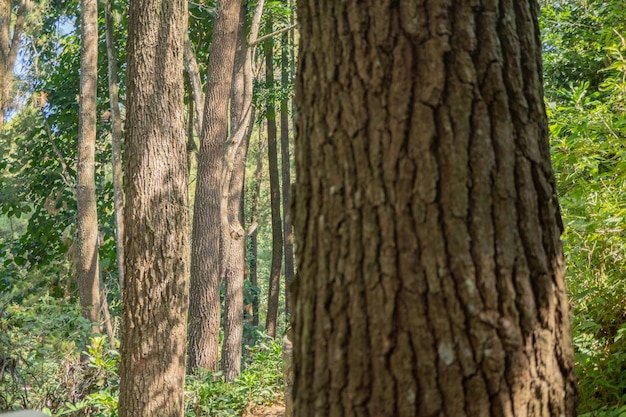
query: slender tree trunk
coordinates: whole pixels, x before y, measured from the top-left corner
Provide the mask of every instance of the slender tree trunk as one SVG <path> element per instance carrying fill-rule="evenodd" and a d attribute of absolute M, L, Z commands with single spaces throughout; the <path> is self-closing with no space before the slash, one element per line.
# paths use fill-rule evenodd
<path fill-rule="evenodd" d="M 281 146 L 282 197 L 284 244 L 285 308 L 286 317 L 288 318 L 291 310 L 289 288 L 294 276 L 294 266 L 293 239 L 290 204 L 290 188 L 291 184 L 290 163 L 290 150 L 289 127 L 290 122 L 289 111 L 289 101 L 286 92 L 289 87 L 289 33 L 285 32 L 282 36 L 281 43 L 281 84 L 283 92 L 280 106 L 281 120 L 280 126 Z"/>
<path fill-rule="evenodd" d="M 250 271 L 249 269 L 250 280 L 253 288 L 258 288 L 258 217 L 260 202 L 260 196 L 263 168 L 263 161 L 265 153 L 266 142 L 262 133 L 263 127 L 259 128 L 259 139 L 257 161 L 255 172 L 255 188 L 251 199 L 252 203 L 250 227 Z M 251 324 L 256 327 L 259 326 L 259 298 L 257 292 L 252 299 L 252 320 Z"/>
<path fill-rule="evenodd" d="M 220 287 L 222 275 L 221 237 L 222 239 L 222 212 L 221 208 L 224 167 L 224 155 L 228 133 L 228 100 L 231 87 L 240 8 L 241 4 L 240 0 L 222 0 L 218 2 L 210 53 L 201 140 L 201 146 L 199 154 L 192 234 L 190 319 L 188 340 L 189 346 L 188 369 L 191 373 L 199 367 L 215 371 L 219 368 L 218 351 L 220 320 Z"/>
<path fill-rule="evenodd" d="M 106 41 L 107 45 L 108 71 L 108 80 L 109 90 L 111 131 L 112 143 L 112 171 L 114 198 L 115 226 L 116 234 L 116 248 L 120 293 L 123 294 L 124 284 L 124 228 L 123 213 L 124 205 L 123 182 L 121 147 L 122 139 L 122 124 L 119 106 L 119 99 L 117 71 L 118 70 L 117 59 L 117 50 L 114 32 L 114 26 L 112 12 L 112 0 L 107 0 L 105 7 Z"/>
<path fill-rule="evenodd" d="M 241 367 L 244 309 L 245 249 L 244 191 L 246 158 L 254 121 L 254 109 L 252 105 L 253 84 L 252 60 L 254 47 L 248 47 L 247 39 L 247 9 L 242 7 L 240 13 L 240 19 L 231 95 L 231 133 L 225 156 L 225 164 L 224 186 L 228 185 L 223 194 L 222 208 L 227 207 L 227 212 L 223 219 L 227 223 L 222 225 L 226 235 L 223 240 L 228 246 L 225 275 L 226 283 L 224 322 L 224 339 L 222 351 L 222 367 L 226 382 L 236 378 L 240 373 Z M 258 34 L 258 26 L 264 2 L 259 0 L 256 6 L 250 38 L 254 42 Z"/>
<path fill-rule="evenodd" d="M 186 64 L 187 71 L 192 88 L 193 96 L 193 109 L 195 109 L 194 128 L 199 136 L 202 132 L 202 127 L 203 117 L 202 112 L 204 101 L 204 96 L 202 92 L 202 85 L 199 67 L 195 53 L 193 50 L 188 32 L 185 37 L 184 52 L 185 66 Z"/>
<path fill-rule="evenodd" d="M 184 417 L 185 346 L 188 308 L 189 260 L 189 238 L 187 160 L 183 96 L 183 45 L 187 16 L 187 2 L 183 0 L 160 1 L 156 0 L 132 0 L 129 12 L 125 173 L 126 206 L 124 214 L 126 238 L 126 254 L 125 265 L 126 281 L 123 302 L 119 412 L 120 417 Z"/>
<path fill-rule="evenodd" d="M 193 156 L 198 150 L 196 142 L 195 129 L 198 124 L 194 115 L 198 114 L 197 113 L 188 70 L 184 74 L 185 94 L 187 97 L 188 106 L 187 104 L 187 146 L 188 168 L 188 173 L 190 174 L 192 170 L 193 160 Z"/>
<path fill-rule="evenodd" d="M 100 289 L 100 303 L 101 301 L 100 309 L 103 319 L 103 325 L 109 344 L 113 349 L 117 348 L 115 341 L 115 335 L 114 331 L 108 303 L 107 296 L 104 283 L 102 278 L 102 274 L 100 273 L 99 281 Z"/>
<path fill-rule="evenodd" d="M 294 82 L 295 78 L 296 71 L 297 51 L 295 37 L 296 30 L 289 30 L 289 46 L 291 54 L 289 65 L 291 78 L 289 82 Z M 295 100 L 291 99 L 291 115 L 290 120 L 291 124 L 292 132 L 295 132 L 295 121 L 296 109 Z M 290 11 L 291 9 L 290 18 L 290 24 L 294 26 L 296 18 L 295 16 L 296 14 L 294 0 L 288 0 Z M 292 221 L 292 234 L 293 232 L 293 219 Z M 293 243 L 293 234 L 292 236 L 292 245 Z"/>
<path fill-rule="evenodd" d="M 11 90 L 13 83 L 13 73 L 18 50 L 20 46 L 21 37 L 24 31 L 24 24 L 26 15 L 30 6 L 30 0 L 21 0 L 13 26 L 12 22 L 13 0 L 0 0 L 0 133 L 2 130 L 5 119 L 5 113 L 9 106 L 11 101 Z"/>
<path fill-rule="evenodd" d="M 98 225 L 95 185 L 96 104 L 98 40 L 97 23 L 97 0 L 81 0 L 81 60 L 79 125 L 76 196 L 77 202 L 78 255 L 77 259 L 79 296 L 83 316 L 92 323 L 92 331 L 100 333 L 100 281 L 98 247 Z"/>
<path fill-rule="evenodd" d="M 269 280 L 268 307 L 266 321 L 266 329 L 269 336 L 275 339 L 278 316 L 278 310 L 280 286 L 280 279 L 282 263 L 283 241 L 282 228 L 280 210 L 281 203 L 278 162 L 277 135 L 274 98 L 270 96 L 267 103 L 268 162 L 270 183 L 270 195 L 272 230 L 272 255 L 271 270 Z M 273 38 L 269 37 L 265 42 L 266 68 L 266 88 L 270 91 L 274 89 L 273 44 Z M 271 33 L 273 29 L 271 19 L 267 22 L 267 32 Z"/>
<path fill-rule="evenodd" d="M 570 314 L 564 278 L 564 258 L 559 236 L 562 229 L 549 152 L 548 128 L 543 99 L 541 51 L 535 0 L 480 2 L 458 0 L 453 2 L 371 1 L 366 5 L 358 1 L 303 0 L 299 2 L 300 50 L 296 97 L 298 108 L 296 150 L 297 186 L 294 230 L 297 237 L 298 278 L 294 284 L 294 408 L 296 416 L 518 416 L 567 417 L 576 415 L 574 360 L 570 335 Z"/>

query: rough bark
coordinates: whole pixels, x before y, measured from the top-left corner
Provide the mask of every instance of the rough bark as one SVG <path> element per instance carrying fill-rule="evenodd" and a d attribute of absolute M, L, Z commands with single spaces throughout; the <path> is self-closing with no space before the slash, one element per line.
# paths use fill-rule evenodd
<path fill-rule="evenodd" d="M 124 286 L 124 236 L 123 213 L 124 204 L 122 158 L 121 154 L 122 132 L 122 123 L 119 105 L 119 96 L 117 72 L 118 71 L 116 43 L 114 33 L 114 25 L 112 13 L 112 0 L 107 0 L 105 6 L 106 43 L 107 47 L 108 73 L 108 82 L 110 106 L 111 139 L 112 145 L 112 173 L 114 197 L 115 226 L 116 234 L 116 252 L 118 268 L 118 277 L 120 290 L 120 294 L 123 294 Z"/>
<path fill-rule="evenodd" d="M 283 252 L 283 239 L 280 209 L 281 204 L 278 159 L 277 133 L 274 100 L 271 93 L 266 108 L 268 146 L 268 163 L 270 183 L 270 197 L 272 232 L 272 259 L 269 279 L 268 304 L 266 320 L 266 331 L 271 338 L 276 338 L 280 285 L 280 280 Z M 273 46 L 273 40 L 270 36 L 264 43 L 266 62 L 266 88 L 271 91 L 274 87 Z M 272 33 L 272 23 L 270 18 L 267 24 L 267 32 Z"/>
<path fill-rule="evenodd" d="M 220 287 L 222 276 L 221 236 L 222 232 L 222 213 L 221 209 L 224 160 L 224 155 L 228 133 L 228 102 L 232 78 L 241 0 L 220 0 L 217 7 L 210 52 L 201 139 L 201 144 L 198 160 L 197 181 L 194 208 L 192 235 L 190 318 L 188 340 L 189 346 L 188 369 L 191 373 L 199 367 L 211 370 L 219 369 L 218 353 L 220 318 Z"/>
<path fill-rule="evenodd" d="M 229 249 L 226 253 L 227 258 L 225 271 L 226 289 L 224 319 L 224 338 L 222 350 L 222 368 L 226 382 L 232 380 L 240 374 L 241 367 L 244 310 L 245 240 L 244 192 L 246 159 L 254 121 L 254 109 L 252 105 L 253 91 L 253 78 L 252 59 L 255 47 L 248 47 L 247 36 L 247 9 L 241 7 L 231 97 L 231 132 L 225 156 L 225 164 L 224 186 L 229 185 L 223 194 L 222 207 L 227 207 L 227 214 L 222 220 L 226 222 L 222 229 L 228 233 L 223 240 Z M 264 4 L 262 0 L 257 2 L 253 18 L 250 39 L 255 40 L 258 35 L 258 25 Z"/>
<path fill-rule="evenodd" d="M 14 0 L 0 0 L 0 133 L 4 125 L 5 113 L 11 102 L 11 90 L 13 83 L 13 72 L 17 55 L 20 45 L 21 37 L 24 31 L 24 24 L 25 18 L 30 6 L 30 0 L 21 0 L 17 9 L 16 15 L 13 19 L 14 4 Z"/>
<path fill-rule="evenodd" d="M 294 284 L 294 408 L 296 416 L 575 416 L 576 410 L 574 363 L 570 334 L 570 315 L 565 285 L 560 216 L 550 161 L 547 121 L 544 107 L 537 3 L 533 0 L 481 2 L 466 0 L 432 2 L 303 0 L 299 2 L 300 48 L 296 97 L 298 108 L 296 151 L 297 187 L 294 230 L 297 237 L 298 278 Z"/>
<path fill-rule="evenodd" d="M 290 200 L 291 175 L 289 126 L 290 122 L 289 111 L 289 100 L 286 92 L 289 87 L 289 33 L 285 32 L 282 36 L 281 45 L 281 85 L 283 92 L 280 108 L 281 173 L 282 179 L 281 183 L 282 193 L 283 224 L 284 236 L 284 266 L 285 288 L 285 313 L 288 318 L 291 311 L 290 293 L 289 289 L 295 273 L 294 268 L 293 238 L 291 217 Z"/>
<path fill-rule="evenodd" d="M 100 333 L 100 279 L 98 249 L 98 223 L 96 201 L 95 176 L 96 110 L 97 68 L 98 45 L 97 18 L 97 0 L 81 0 L 81 62 L 80 85 L 79 122 L 77 165 L 77 185 L 76 189 L 77 209 L 77 237 L 78 251 L 77 262 L 79 297 L 83 316 L 92 323 L 92 331 Z"/>
<path fill-rule="evenodd" d="M 251 104 L 252 91 L 246 80 L 248 50 L 247 45 L 247 8 L 241 7 L 234 66 L 230 105 L 230 121 L 231 133 L 226 151 L 223 183 L 222 208 L 225 212 L 222 216 L 222 230 L 225 235 L 223 239 L 225 247 L 222 254 L 225 258 L 224 339 L 223 338 L 221 367 L 226 381 L 231 381 L 240 374 L 242 351 L 244 294 L 245 236 L 242 207 L 245 166 L 248 141 L 246 141 L 249 113 L 252 109 Z"/>
<path fill-rule="evenodd" d="M 129 15 L 125 166 L 126 178 L 125 188 L 126 200 L 124 215 L 126 238 L 126 255 L 125 264 L 126 282 L 123 300 L 119 411 L 120 417 L 143 417 L 147 416 L 182 417 L 184 413 L 185 343 L 188 307 L 189 243 L 187 159 L 183 96 L 183 42 L 186 29 L 187 1 L 132 0 Z"/>

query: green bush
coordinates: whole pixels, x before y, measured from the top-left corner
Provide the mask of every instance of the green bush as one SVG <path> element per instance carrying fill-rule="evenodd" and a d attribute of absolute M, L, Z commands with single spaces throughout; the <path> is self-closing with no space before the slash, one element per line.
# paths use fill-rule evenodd
<path fill-rule="evenodd" d="M 626 271 L 626 135 L 626 105 L 623 98 L 626 91 L 626 44 L 619 30 L 624 31 L 623 20 L 616 19 L 624 9 L 623 2 L 592 2 L 585 8 L 578 2 L 555 2 L 544 8 L 544 26 L 546 30 L 547 106 L 552 136 L 552 155 L 565 229 L 563 236 L 567 267 L 567 280 L 573 312 L 573 337 L 579 386 L 579 413 L 588 416 L 626 416 L 626 285 L 624 279 Z M 589 72 L 569 58 L 575 56 L 580 61 L 593 62 L 602 69 Z M 562 75 L 568 71 L 580 77 L 558 78 L 553 75 L 558 72 Z M 621 22 L 621 27 L 607 22 Z M 578 25 L 582 21 L 588 22 L 588 26 Z M 584 49 L 593 44 L 594 50 Z M 589 30 L 596 25 L 598 30 Z"/>
<path fill-rule="evenodd" d="M 186 416 L 198 416 L 233 417 L 242 415 L 245 410 L 263 404 L 270 404 L 277 401 L 282 397 L 283 387 L 282 360 L 282 345 L 266 336 L 262 336 L 254 346 L 249 349 L 249 358 L 241 375 L 231 383 L 224 382 L 221 372 L 214 373 L 202 371 L 195 375 L 187 376 L 186 385 Z"/>

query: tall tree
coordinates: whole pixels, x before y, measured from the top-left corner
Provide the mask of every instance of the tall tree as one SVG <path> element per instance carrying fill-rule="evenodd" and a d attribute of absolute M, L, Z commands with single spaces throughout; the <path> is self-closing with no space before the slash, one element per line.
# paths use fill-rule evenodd
<path fill-rule="evenodd" d="M 455 1 L 359 1 L 300 0 L 298 10 L 301 37 L 296 97 L 298 108 L 296 151 L 297 185 L 295 226 L 298 266 L 293 313 L 295 378 L 294 387 L 295 415 L 432 416 L 575 416 L 576 392 L 561 238 L 562 227 L 550 161 L 547 122 L 543 99 L 540 40 L 537 25 L 538 3 L 533 0 L 495 2 Z"/>
<path fill-rule="evenodd" d="M 250 224 L 250 230 L 249 234 L 250 240 L 250 255 L 249 276 L 250 282 L 253 288 L 258 288 L 258 221 L 260 205 L 260 197 L 263 168 L 263 163 L 265 152 L 266 143 L 264 136 L 261 132 L 263 128 L 262 124 L 259 130 L 259 139 L 255 172 L 254 177 L 254 188 L 251 195 Z M 259 326 L 259 298 L 258 293 L 253 293 L 251 309 L 252 317 L 251 322 L 252 326 Z"/>
<path fill-rule="evenodd" d="M 269 279 L 268 306 L 266 320 L 266 331 L 270 337 L 275 338 L 277 325 L 281 270 L 283 253 L 283 239 L 280 208 L 281 204 L 278 159 L 278 151 L 275 106 L 273 51 L 274 44 L 272 36 L 268 36 L 264 43 L 266 72 L 266 87 L 269 93 L 266 105 L 267 130 L 268 142 L 267 146 L 270 187 L 271 220 L 272 226 L 272 254 L 271 269 Z M 266 27 L 268 34 L 272 33 L 273 27 L 271 17 L 267 22 Z"/>
<path fill-rule="evenodd" d="M 13 73 L 22 35 L 24 31 L 25 18 L 30 5 L 30 0 L 19 0 L 19 3 L 13 0 L 0 0 L 0 133 L 4 124 L 5 117 L 5 113 L 11 102 L 11 90 L 13 83 Z M 12 16 L 15 11 L 15 17 Z"/>
<path fill-rule="evenodd" d="M 79 126 L 77 164 L 77 185 L 76 189 L 77 209 L 77 228 L 78 232 L 77 243 L 78 250 L 77 261 L 79 296 L 83 316 L 93 323 L 93 331 L 99 331 L 100 311 L 100 278 L 98 248 L 98 221 L 96 201 L 95 170 L 96 122 L 97 65 L 98 51 L 98 39 L 97 0 L 81 0 L 81 48 Z"/>
<path fill-rule="evenodd" d="M 252 105 L 253 91 L 253 76 L 252 63 L 254 47 L 248 46 L 247 33 L 248 21 L 246 7 L 241 7 L 230 104 L 230 136 L 225 151 L 222 200 L 222 223 L 225 264 L 224 336 L 222 351 L 222 368 L 225 380 L 230 381 L 240 374 L 241 368 L 244 303 L 245 256 L 245 242 L 244 193 L 246 158 L 254 121 L 254 109 Z M 264 0 L 259 0 L 256 5 L 250 32 L 250 44 L 256 41 Z"/>
<path fill-rule="evenodd" d="M 290 313 L 290 296 L 289 289 L 295 273 L 294 268 L 293 238 L 292 227 L 290 201 L 291 173 L 289 127 L 290 123 L 289 108 L 289 97 L 287 93 L 289 89 L 290 79 L 290 51 L 289 32 L 283 32 L 281 39 L 281 86 L 280 119 L 281 161 L 281 179 L 284 240 L 284 266 L 285 288 L 285 313 L 288 317 Z"/>
<path fill-rule="evenodd" d="M 123 186 L 122 160 L 121 153 L 122 131 L 122 124 L 119 103 L 119 96 L 117 71 L 118 71 L 116 42 L 114 32 L 114 22 L 112 12 L 112 0 L 107 0 L 105 4 L 105 15 L 106 37 L 108 69 L 108 87 L 109 91 L 112 153 L 112 169 L 114 200 L 115 223 L 116 235 L 116 252 L 118 267 L 118 274 L 120 289 L 123 293 L 124 281 L 124 243 L 123 210 L 124 203 Z"/>
<path fill-rule="evenodd" d="M 121 417 L 159 416 L 183 417 L 185 354 L 188 305 L 189 241 L 186 134 L 183 107 L 183 41 L 187 25 L 187 1 L 134 0 L 130 3 L 128 41 L 126 145 L 125 149 L 126 201 L 124 216 L 126 237 L 125 286 L 123 297 L 119 413 Z"/>
<path fill-rule="evenodd" d="M 193 371 L 199 367 L 211 370 L 219 369 L 218 352 L 221 305 L 220 304 L 220 288 L 222 277 L 222 210 L 221 212 L 224 157 L 228 136 L 228 101 L 231 87 L 241 0 L 220 0 L 217 5 L 208 68 L 200 151 L 198 157 L 197 181 L 194 208 L 192 235 L 191 277 L 188 345 L 189 343 L 188 371 Z"/>
<path fill-rule="evenodd" d="M 225 154 L 221 210 L 222 214 L 223 249 L 221 254 L 225 259 L 224 334 L 221 365 L 226 381 L 231 381 L 239 375 L 241 368 L 243 321 L 245 246 L 245 237 L 242 203 L 244 179 L 245 162 L 248 143 L 245 139 L 247 127 L 245 113 L 252 110 L 250 106 L 246 106 L 247 89 L 253 87 L 247 85 L 246 76 L 247 46 L 247 8 L 241 7 L 240 13 L 230 104 L 230 135 Z"/>

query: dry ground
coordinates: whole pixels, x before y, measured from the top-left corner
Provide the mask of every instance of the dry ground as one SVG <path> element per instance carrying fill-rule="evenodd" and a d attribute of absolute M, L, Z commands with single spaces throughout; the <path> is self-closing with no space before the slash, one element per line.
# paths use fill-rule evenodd
<path fill-rule="evenodd" d="M 284 404 L 278 403 L 271 406 L 264 406 L 258 407 L 245 413 L 243 417 L 284 417 L 285 409 Z"/>

